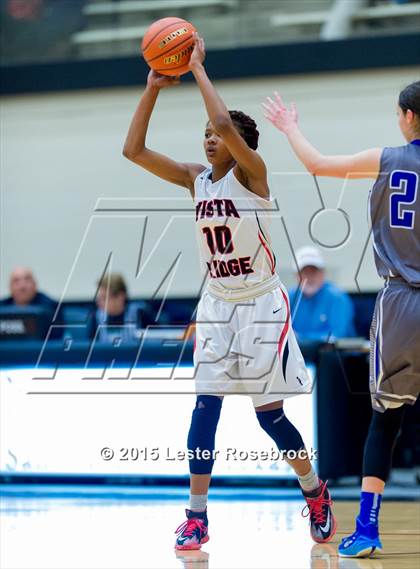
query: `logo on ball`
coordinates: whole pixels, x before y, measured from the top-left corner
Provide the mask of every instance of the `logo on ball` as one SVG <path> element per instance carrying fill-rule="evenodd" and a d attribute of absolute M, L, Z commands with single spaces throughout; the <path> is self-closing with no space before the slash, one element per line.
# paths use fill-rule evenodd
<path fill-rule="evenodd" d="M 167 36 L 160 41 L 158 45 L 159 49 L 160 49 L 164 48 L 167 44 L 178 37 L 188 33 L 188 29 L 185 27 L 176 30 L 172 32 Z"/>
<path fill-rule="evenodd" d="M 194 47 L 190 46 L 173 55 L 165 57 L 164 60 L 164 64 L 167 65 L 175 63 L 178 64 L 181 59 L 182 58 L 192 52 Z"/>

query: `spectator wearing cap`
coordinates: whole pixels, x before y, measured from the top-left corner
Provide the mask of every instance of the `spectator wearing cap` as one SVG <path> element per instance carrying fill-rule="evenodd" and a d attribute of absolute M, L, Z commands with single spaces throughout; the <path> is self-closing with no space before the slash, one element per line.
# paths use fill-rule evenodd
<path fill-rule="evenodd" d="M 118 339 L 129 341 L 134 341 L 138 339 L 138 329 L 146 326 L 150 318 L 149 310 L 145 302 L 141 301 L 129 301 L 127 286 L 122 275 L 118 273 L 111 273 L 103 276 L 98 283 L 98 288 L 96 298 L 96 302 L 97 308 L 94 316 L 94 326 L 93 335 L 96 335 L 96 340 L 107 342 L 112 342 Z"/>
<path fill-rule="evenodd" d="M 289 294 L 293 317 L 293 326 L 299 340 L 311 340 L 326 341 L 336 338 L 351 337 L 356 335 L 354 325 L 354 309 L 351 299 L 347 294 L 325 278 L 325 262 L 319 250 L 311 245 L 297 249 L 296 256 L 298 286 L 291 290 Z"/>

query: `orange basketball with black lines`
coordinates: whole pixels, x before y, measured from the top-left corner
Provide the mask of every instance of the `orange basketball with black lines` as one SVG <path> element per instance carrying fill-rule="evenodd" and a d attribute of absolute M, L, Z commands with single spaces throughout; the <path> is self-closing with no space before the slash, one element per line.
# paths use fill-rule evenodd
<path fill-rule="evenodd" d="M 143 57 L 151 68 L 163 75 L 176 76 L 184 74 L 189 71 L 188 66 L 190 58 L 194 45 L 193 34 L 196 30 L 190 22 L 176 17 L 167 17 L 154 22 L 148 29 L 143 38 L 141 48 Z"/>

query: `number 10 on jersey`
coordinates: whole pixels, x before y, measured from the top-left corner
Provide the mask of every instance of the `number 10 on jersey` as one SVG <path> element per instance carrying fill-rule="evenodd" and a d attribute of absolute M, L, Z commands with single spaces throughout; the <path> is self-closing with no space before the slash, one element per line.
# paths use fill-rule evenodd
<path fill-rule="evenodd" d="M 202 230 L 205 235 L 209 249 L 212 255 L 215 255 L 217 252 L 221 254 L 228 254 L 233 252 L 234 248 L 232 241 L 232 236 L 231 231 L 229 227 L 225 225 L 221 225 L 213 228 L 207 227 L 203 227 Z"/>

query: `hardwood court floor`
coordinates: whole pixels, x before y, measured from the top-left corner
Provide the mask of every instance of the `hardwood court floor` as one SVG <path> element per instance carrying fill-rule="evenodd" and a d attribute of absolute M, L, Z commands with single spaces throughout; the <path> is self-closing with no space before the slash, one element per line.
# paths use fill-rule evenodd
<path fill-rule="evenodd" d="M 375 559 L 365 560 L 339 559 L 335 550 L 341 538 L 352 531 L 357 504 L 353 502 L 336 502 L 335 510 L 339 523 L 337 535 L 329 545 L 315 545 L 309 538 L 307 520 L 301 517 L 302 500 L 214 500 L 209 504 L 210 540 L 199 552 L 176 553 L 173 548 L 175 528 L 184 521 L 185 502 L 180 500 L 109 498 L 57 498 L 37 498 L 5 497 L 2 501 L 0 531 L 1 554 L 0 565 L 3 569 L 129 569 L 343 569 L 420 569 L 420 504 L 411 502 L 384 502 L 382 512 L 382 532 L 384 553 Z"/>

